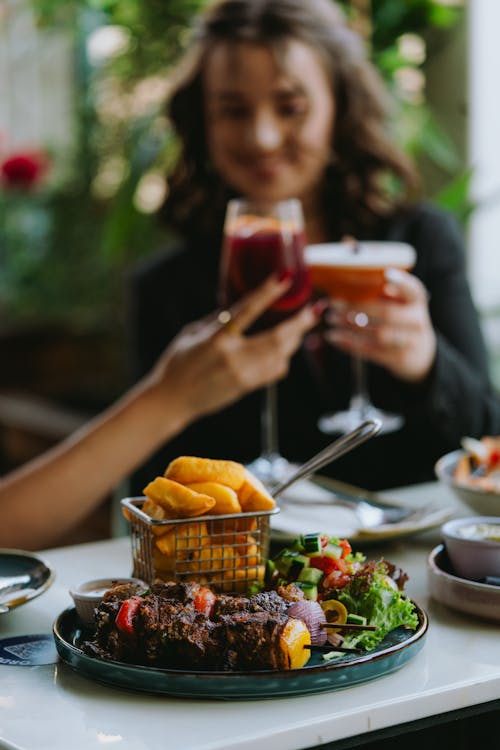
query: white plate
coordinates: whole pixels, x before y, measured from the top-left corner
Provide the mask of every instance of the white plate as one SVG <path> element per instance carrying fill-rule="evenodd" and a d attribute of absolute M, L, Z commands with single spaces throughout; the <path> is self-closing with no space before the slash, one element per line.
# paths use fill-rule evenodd
<path fill-rule="evenodd" d="M 298 482 L 282 494 L 279 500 L 280 513 L 271 517 L 271 528 L 273 539 L 285 543 L 303 533 L 323 532 L 333 536 L 348 538 L 351 542 L 374 543 L 420 533 L 439 526 L 452 515 L 453 510 L 429 503 L 424 512 L 405 521 L 375 526 L 370 528 L 364 527 L 354 511 L 341 505 L 342 498 L 357 498 L 365 501 L 378 500 L 395 507 L 409 507 L 419 510 L 414 506 L 406 505 L 354 486 L 316 475 L 314 481 L 309 480 Z"/>

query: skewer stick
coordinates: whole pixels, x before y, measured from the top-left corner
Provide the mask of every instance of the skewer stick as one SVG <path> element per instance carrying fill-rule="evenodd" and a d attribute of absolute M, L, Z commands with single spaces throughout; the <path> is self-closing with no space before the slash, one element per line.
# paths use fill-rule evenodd
<path fill-rule="evenodd" d="M 341 624 L 332 622 L 332 623 L 325 622 L 327 623 L 321 623 L 321 627 L 330 628 L 336 628 L 340 630 L 358 630 L 373 631 L 377 630 L 377 626 L 373 625 L 365 625 L 354 623 L 347 623 Z"/>

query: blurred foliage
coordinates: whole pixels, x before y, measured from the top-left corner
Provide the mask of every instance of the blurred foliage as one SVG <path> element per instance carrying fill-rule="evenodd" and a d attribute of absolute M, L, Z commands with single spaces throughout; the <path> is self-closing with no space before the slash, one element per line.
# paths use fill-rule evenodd
<path fill-rule="evenodd" d="M 8 227 L 16 252 L 9 252 L 6 232 L 0 249 L 3 259 L 0 286 L 5 312 L 14 317 L 43 316 L 81 327 L 116 326 L 122 311 L 123 274 L 132 261 L 153 251 L 165 238 L 156 218 L 156 211 L 161 202 L 164 175 L 175 158 L 175 143 L 163 112 L 169 71 L 185 45 L 194 14 L 206 4 L 204 0 L 30 0 L 41 30 L 59 28 L 72 36 L 75 53 L 76 131 L 72 163 L 65 179 L 23 196 L 8 195 L 0 196 L 0 211 L 10 211 Z M 396 105 L 397 138 L 412 155 L 423 152 L 456 180 L 441 197 L 462 219 L 467 215 L 468 174 L 460 175 L 460 161 L 449 137 L 438 126 L 425 100 L 425 78 L 423 71 L 429 29 L 449 30 L 460 16 L 461 9 L 430 0 L 342 0 L 350 21 L 366 38 L 373 60 L 388 83 Z M 101 28 L 114 31 L 115 49 L 98 55 L 94 43 Z"/>

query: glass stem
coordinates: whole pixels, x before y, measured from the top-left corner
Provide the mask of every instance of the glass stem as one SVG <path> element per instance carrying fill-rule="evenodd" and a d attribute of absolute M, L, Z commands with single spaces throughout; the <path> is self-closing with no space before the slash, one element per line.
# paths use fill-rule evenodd
<path fill-rule="evenodd" d="M 277 405 L 277 386 L 273 384 L 266 387 L 264 391 L 261 416 L 261 441 L 262 449 L 261 456 L 267 459 L 271 458 L 279 453 L 278 444 Z"/>
<path fill-rule="evenodd" d="M 366 364 L 364 359 L 358 354 L 352 355 L 352 363 L 354 386 L 354 392 L 349 406 L 359 412 L 362 418 L 367 417 L 370 405 L 370 401 L 368 392 L 367 383 Z"/>

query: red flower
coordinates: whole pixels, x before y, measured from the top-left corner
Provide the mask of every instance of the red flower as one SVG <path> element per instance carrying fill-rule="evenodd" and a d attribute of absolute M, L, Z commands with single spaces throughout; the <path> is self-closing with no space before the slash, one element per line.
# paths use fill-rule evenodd
<path fill-rule="evenodd" d="M 3 181 L 8 187 L 26 189 L 28 189 L 36 184 L 41 178 L 45 172 L 47 167 L 47 161 L 44 154 L 37 152 L 21 152 L 7 157 L 0 165 L 0 170 Z"/>

